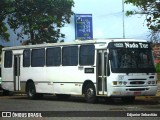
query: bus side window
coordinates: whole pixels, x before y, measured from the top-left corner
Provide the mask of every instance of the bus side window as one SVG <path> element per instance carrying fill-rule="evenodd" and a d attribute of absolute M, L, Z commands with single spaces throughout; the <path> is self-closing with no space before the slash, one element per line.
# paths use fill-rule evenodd
<path fill-rule="evenodd" d="M 61 62 L 61 48 L 60 47 L 57 47 L 53 48 L 47 48 L 46 53 L 46 66 L 60 66 Z"/>
<path fill-rule="evenodd" d="M 45 49 L 43 48 L 41 49 L 33 49 L 32 52 L 31 63 L 32 67 L 44 67 L 45 63 Z"/>
<path fill-rule="evenodd" d="M 81 65 L 94 65 L 94 60 L 95 50 L 95 46 L 93 45 L 81 45 L 80 48 L 79 63 Z"/>
<path fill-rule="evenodd" d="M 11 68 L 12 66 L 12 53 L 13 55 L 12 51 L 5 51 L 4 56 L 4 67 L 7 68 Z"/>
<path fill-rule="evenodd" d="M 78 46 L 66 46 L 68 47 L 63 47 L 62 52 L 62 65 L 65 66 L 77 66 L 78 64 Z"/>
<path fill-rule="evenodd" d="M 30 65 L 30 49 L 27 49 L 23 51 L 23 67 L 29 67 Z"/>

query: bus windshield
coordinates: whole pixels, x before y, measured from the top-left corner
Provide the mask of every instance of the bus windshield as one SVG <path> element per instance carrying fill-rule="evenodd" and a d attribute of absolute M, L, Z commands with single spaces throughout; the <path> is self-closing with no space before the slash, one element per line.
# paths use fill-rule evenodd
<path fill-rule="evenodd" d="M 111 54 L 111 64 L 112 72 L 125 73 L 154 73 L 156 72 L 155 69 L 152 57 L 152 53 L 151 49 L 142 49 L 126 48 L 120 48 L 118 49 L 112 49 L 110 50 Z"/>

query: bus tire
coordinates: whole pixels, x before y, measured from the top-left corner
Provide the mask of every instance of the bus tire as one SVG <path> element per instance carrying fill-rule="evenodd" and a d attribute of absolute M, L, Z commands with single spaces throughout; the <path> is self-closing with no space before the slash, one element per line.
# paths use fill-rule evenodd
<path fill-rule="evenodd" d="M 121 98 L 123 103 L 134 103 L 135 99 L 135 97 L 133 96 L 129 96 L 131 97 L 123 97 Z"/>
<path fill-rule="evenodd" d="M 6 90 L 3 90 L 3 95 L 6 96 L 10 95 L 10 91 Z"/>
<path fill-rule="evenodd" d="M 86 102 L 90 103 L 94 103 L 97 102 L 96 92 L 95 89 L 94 84 L 89 83 L 85 88 L 85 98 Z"/>
<path fill-rule="evenodd" d="M 27 85 L 27 94 L 28 98 L 34 100 L 32 99 L 37 99 L 37 96 L 35 86 L 33 82 L 29 82 Z"/>

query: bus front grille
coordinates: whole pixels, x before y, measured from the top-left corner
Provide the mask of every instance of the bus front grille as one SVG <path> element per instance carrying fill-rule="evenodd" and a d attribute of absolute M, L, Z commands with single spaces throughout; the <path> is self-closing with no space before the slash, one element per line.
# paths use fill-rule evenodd
<path fill-rule="evenodd" d="M 135 85 L 141 84 L 145 84 L 145 82 L 143 81 L 134 81 L 130 82 L 130 84 Z"/>
<path fill-rule="evenodd" d="M 148 80 L 146 79 L 127 79 L 130 80 Z"/>
<path fill-rule="evenodd" d="M 128 91 L 144 91 L 149 89 L 147 88 L 135 88 L 131 89 L 125 89 Z"/>

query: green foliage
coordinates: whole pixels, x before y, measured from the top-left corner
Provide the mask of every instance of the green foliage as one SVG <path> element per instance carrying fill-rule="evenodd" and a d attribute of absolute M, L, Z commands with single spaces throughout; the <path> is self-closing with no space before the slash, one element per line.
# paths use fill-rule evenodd
<path fill-rule="evenodd" d="M 2 50 L 2 48 L 5 46 L 0 45 L 0 54 L 1 56 Z M 1 57 L 0 56 L 0 61 L 1 61 Z"/>
<path fill-rule="evenodd" d="M 137 14 L 142 14 L 146 15 L 146 24 L 148 28 L 148 29 L 152 31 L 151 33 L 154 33 L 151 35 L 154 35 L 154 37 L 152 36 L 150 37 L 159 40 L 160 26 L 160 1 L 156 0 L 125 0 L 125 3 L 128 4 L 132 4 L 140 9 L 137 11 L 127 11 L 126 14 L 127 16 Z M 157 38 L 155 36 L 156 34 Z M 157 34 L 158 32 L 158 36 Z"/>
<path fill-rule="evenodd" d="M 50 43 L 58 42 L 59 38 L 63 38 L 66 36 L 65 35 L 60 33 L 60 28 L 64 26 L 65 24 L 70 22 L 70 18 L 73 13 L 71 10 L 71 8 L 74 4 L 73 0 L 13 0 L 11 6 L 13 11 L 11 12 L 13 13 L 8 16 L 8 22 L 11 28 L 13 28 L 15 32 L 16 32 L 19 39 L 23 39 L 24 34 L 29 36 L 29 42 L 33 44 L 41 43 L 45 42 Z M 22 28 L 20 32 L 15 31 L 20 28 Z"/>
<path fill-rule="evenodd" d="M 7 28 L 5 23 L 3 22 L 1 22 L 0 25 L 0 37 L 6 41 L 9 41 L 10 34 L 8 32 L 8 28 Z"/>
<path fill-rule="evenodd" d="M 136 13 L 133 11 L 126 11 L 126 16 L 134 15 Z"/>
<path fill-rule="evenodd" d="M 156 69 L 157 73 L 160 73 L 160 63 L 156 64 Z"/>
<path fill-rule="evenodd" d="M 18 40 L 23 40 L 24 35 L 30 36 L 28 38 L 28 42 L 34 44 L 46 42 L 48 43 L 53 42 L 51 43 L 56 42 L 61 38 L 63 42 L 64 34 L 61 34 L 60 29 L 62 27 L 66 24 L 70 23 L 70 18 L 73 13 L 71 9 L 74 5 L 74 4 L 73 0 L 1 0 L 0 5 L 0 36 L 9 40 L 9 35 L 7 32 L 7 28 L 4 22 L 3 22 L 6 18 L 10 27 L 10 28 L 14 30 L 18 37 Z"/>
<path fill-rule="evenodd" d="M 145 8 L 147 4 L 149 4 L 155 2 L 157 0 L 125 0 L 125 3 L 128 4 L 132 3 L 133 5 L 138 7 Z"/>
<path fill-rule="evenodd" d="M 5 40 L 8 41 L 9 41 L 9 36 L 10 36 L 8 32 L 8 30 L 4 21 L 6 17 L 9 10 L 9 0 L 1 0 L 0 3 L 0 37 Z"/>

